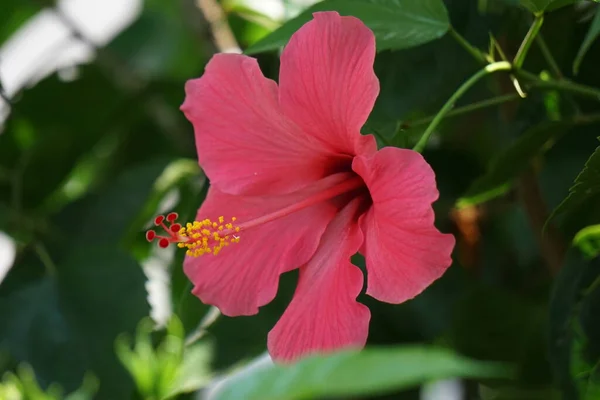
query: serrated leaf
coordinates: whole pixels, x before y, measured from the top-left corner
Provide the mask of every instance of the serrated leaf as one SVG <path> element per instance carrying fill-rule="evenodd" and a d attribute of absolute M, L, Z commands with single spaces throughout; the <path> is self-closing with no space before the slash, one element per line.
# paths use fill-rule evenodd
<path fill-rule="evenodd" d="M 578 74 L 581 63 L 587 52 L 593 43 L 597 38 L 600 34 L 600 8 L 597 8 L 595 16 L 590 25 L 589 29 L 583 42 L 578 52 L 573 64 L 573 70 L 574 74 Z"/>
<path fill-rule="evenodd" d="M 441 0 L 326 0 L 316 4 L 310 8 L 246 50 L 247 55 L 276 49 L 285 45 L 293 34 L 305 23 L 312 19 L 312 13 L 319 11 L 336 11 L 343 15 L 351 15 L 360 19 L 375 33 L 378 51 L 389 49 L 403 49 L 417 46 L 441 37 L 447 32 L 450 26 L 447 10 Z"/>
<path fill-rule="evenodd" d="M 562 216 L 567 220 L 575 211 L 579 211 L 585 204 L 591 204 L 592 206 L 600 201 L 600 147 L 598 147 L 587 161 L 584 168 L 576 178 L 574 184 L 569 190 L 569 194 L 554 210 L 548 219 L 549 221 L 558 216 Z"/>
<path fill-rule="evenodd" d="M 479 204 L 500 196 L 509 190 L 513 180 L 530 164 L 530 160 L 542 152 L 546 144 L 557 139 L 565 133 L 570 124 L 564 121 L 541 123 L 528 130 L 512 144 L 492 159 L 486 174 L 478 179 L 472 184 L 463 197 L 458 200 L 457 207 L 464 207 Z"/>
<path fill-rule="evenodd" d="M 247 371 L 227 380 L 214 396 L 215 400 L 236 399 L 254 400 L 319 398 L 339 396 L 344 397 L 388 392 L 412 387 L 431 380 L 455 377 L 486 378 L 509 376 L 510 372 L 502 365 L 471 360 L 446 349 L 421 346 L 388 348 L 369 348 L 362 351 L 350 350 L 327 356 L 313 356 L 292 365 L 272 365 Z"/>

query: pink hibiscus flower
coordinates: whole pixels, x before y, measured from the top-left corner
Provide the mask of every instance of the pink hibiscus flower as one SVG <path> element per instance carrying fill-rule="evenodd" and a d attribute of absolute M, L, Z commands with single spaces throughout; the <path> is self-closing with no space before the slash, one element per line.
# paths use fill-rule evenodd
<path fill-rule="evenodd" d="M 168 215 L 169 227 L 161 216 L 155 221 L 169 232 L 163 237 L 149 231 L 148 240 L 158 239 L 163 248 L 174 242 L 188 250 L 183 269 L 194 285 L 193 293 L 205 303 L 215 305 L 227 316 L 252 315 L 275 297 L 280 274 L 299 268 L 299 282 L 293 300 L 268 336 L 268 349 L 275 360 L 289 361 L 308 354 L 366 345 L 370 315 L 368 308 L 355 300 L 363 288 L 363 273 L 349 261 L 357 251 L 365 256 L 368 276 L 366 293 L 381 301 L 397 304 L 413 298 L 443 274 L 450 264 L 454 238 L 435 229 L 432 202 L 438 198 L 434 173 L 417 151 L 387 147 L 378 151 L 373 136 L 360 134 L 380 89 L 374 70 L 375 35 L 358 19 L 322 11 L 295 33 L 282 53 L 279 85 L 263 76 L 255 59 L 235 54 L 217 54 L 210 60 L 202 77 L 186 83 L 186 99 L 181 108 L 194 127 L 199 162 L 212 184 L 206 199 L 198 211 L 197 220 L 183 227 L 174 222 L 176 215 Z"/>

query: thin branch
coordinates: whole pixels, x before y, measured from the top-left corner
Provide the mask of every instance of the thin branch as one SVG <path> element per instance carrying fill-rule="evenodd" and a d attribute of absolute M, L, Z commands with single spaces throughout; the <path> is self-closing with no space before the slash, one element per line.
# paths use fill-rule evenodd
<path fill-rule="evenodd" d="M 196 4 L 209 24 L 217 48 L 219 52 L 228 53 L 243 53 L 227 21 L 227 17 L 220 4 L 215 0 L 195 0 Z"/>
<path fill-rule="evenodd" d="M 512 101 L 520 100 L 521 98 L 518 94 L 513 93 L 499 96 L 473 103 L 455 109 L 446 113 L 446 118 L 458 116 L 486 108 Z M 403 124 L 403 128 L 411 128 L 425 125 L 431 122 L 436 117 L 433 115 L 416 120 L 407 122 Z"/>
<path fill-rule="evenodd" d="M 431 122 L 413 149 L 418 152 L 423 152 L 430 137 L 447 114 L 451 110 L 458 99 L 472 87 L 477 82 L 484 77 L 490 74 L 501 71 L 512 71 L 512 64 L 502 61 L 487 65 L 472 76 L 460 86 L 448 100 L 436 115 Z"/>
<path fill-rule="evenodd" d="M 474 59 L 480 63 L 487 63 L 486 57 L 479 49 L 472 45 L 461 35 L 451 26 L 449 32 L 454 39 L 456 40 L 458 44 L 462 46 L 468 53 L 472 55 Z"/>
<path fill-rule="evenodd" d="M 36 242 L 34 245 L 34 249 L 40 260 L 44 266 L 49 276 L 55 276 L 57 272 L 56 264 L 55 264 L 45 246 L 45 245 L 40 242 Z"/>
<path fill-rule="evenodd" d="M 536 42 L 541 51 L 544 58 L 548 64 L 552 73 L 557 79 L 562 80 L 564 77 L 558 65 L 546 43 L 541 34 L 538 34 L 537 39 L 536 37 Z"/>
<path fill-rule="evenodd" d="M 513 62 L 515 69 L 520 69 L 524 62 L 528 52 L 542 25 L 544 20 L 543 14 L 539 14 L 535 19 L 521 45 L 517 52 Z"/>

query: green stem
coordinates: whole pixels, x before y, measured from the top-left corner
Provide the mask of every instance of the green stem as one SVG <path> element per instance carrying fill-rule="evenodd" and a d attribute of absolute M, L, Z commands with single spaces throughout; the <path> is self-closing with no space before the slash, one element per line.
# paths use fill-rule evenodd
<path fill-rule="evenodd" d="M 447 113 L 445 117 L 452 117 L 461 115 L 489 107 L 490 107 L 512 101 L 521 99 L 520 95 L 513 93 L 495 97 L 477 102 L 466 105 L 452 110 Z M 416 127 L 430 123 L 436 116 L 429 116 L 404 124 L 410 128 Z"/>
<path fill-rule="evenodd" d="M 56 265 L 52 259 L 45 246 L 42 243 L 38 242 L 34 244 L 34 249 L 38 256 L 38 257 L 44 266 L 48 275 L 52 276 L 56 276 L 57 270 Z"/>
<path fill-rule="evenodd" d="M 599 286 L 600 288 L 600 276 L 598 276 L 583 292 L 583 297 L 586 297 L 593 293 Z"/>
<path fill-rule="evenodd" d="M 527 34 L 522 43 L 514 59 L 513 64 L 517 70 L 521 68 L 528 52 L 543 23 L 544 19 L 543 13 L 535 17 L 535 19 Z"/>
<path fill-rule="evenodd" d="M 561 91 L 569 92 L 583 96 L 592 98 L 600 102 L 600 89 L 575 83 L 565 80 L 544 80 L 532 73 L 522 70 L 516 72 L 519 77 L 529 81 L 535 86 L 543 88 L 553 89 Z"/>
<path fill-rule="evenodd" d="M 472 45 L 462 36 L 451 26 L 449 30 L 451 35 L 457 42 L 460 45 L 476 59 L 480 63 L 487 63 L 486 59 L 483 53 L 478 49 Z"/>
<path fill-rule="evenodd" d="M 422 152 L 426 146 L 429 139 L 432 134 L 443 119 L 451 110 L 458 99 L 466 92 L 477 82 L 482 78 L 492 73 L 500 71 L 511 71 L 512 65 L 508 62 L 502 61 L 490 64 L 486 66 L 470 78 L 459 87 L 444 105 L 433 119 L 413 149 L 418 152 Z"/>
<path fill-rule="evenodd" d="M 556 61 L 552 55 L 542 35 L 538 33 L 536 40 L 544 58 L 548 64 L 549 67 L 553 75 L 558 79 L 563 79 L 563 75 Z"/>

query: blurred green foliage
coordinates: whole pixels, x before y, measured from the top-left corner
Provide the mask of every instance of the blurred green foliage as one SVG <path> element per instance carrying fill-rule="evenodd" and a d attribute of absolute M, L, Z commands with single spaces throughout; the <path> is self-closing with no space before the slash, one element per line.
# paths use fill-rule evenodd
<path fill-rule="evenodd" d="M 10 112 L 0 135 L 0 230 L 13 238 L 18 252 L 0 288 L 0 399 L 147 399 L 190 398 L 195 391 L 212 388 L 216 376 L 228 378 L 215 396 L 220 399 L 259 398 L 373 398 L 418 399 L 417 387 L 439 378 L 463 377 L 468 398 L 497 399 L 598 399 L 600 388 L 600 278 L 598 226 L 600 222 L 598 133 L 600 106 L 600 45 L 598 41 L 600 6 L 592 1 L 548 0 L 323 0 L 295 16 L 273 17 L 238 0 L 222 1 L 228 23 L 242 49 L 257 56 L 265 75 L 277 80 L 279 49 L 314 11 L 334 9 L 363 19 L 375 32 L 379 50 L 374 67 L 382 90 L 363 133 L 376 133 L 379 144 L 412 148 L 456 88 L 490 61 L 514 60 L 536 16 L 545 16 L 538 35 L 529 44 L 522 70 L 486 76 L 464 95 L 436 129 L 423 155 L 435 170 L 441 199 L 434 205 L 439 229 L 457 236 L 454 262 L 448 272 L 417 298 L 400 305 L 381 304 L 363 294 L 358 298 L 372 310 L 368 349 L 362 353 L 345 353 L 308 359 L 293 366 L 244 367 L 266 350 L 266 336 L 293 295 L 297 273 L 284 274 L 277 298 L 253 317 L 226 318 L 191 294 L 192 285 L 182 272 L 183 253 L 158 250 L 143 239 L 153 215 L 176 210 L 184 221 L 193 218 L 210 185 L 196 163 L 193 129 L 178 109 L 183 100 L 185 80 L 202 75 L 204 65 L 218 49 L 196 0 L 145 0 L 139 17 L 107 45 L 97 49 L 94 61 L 78 67 L 73 80 L 55 72 L 11 97 Z M 4 0 L 0 6 L 0 45 L 52 2 Z M 364 268 L 364 259 L 357 255 L 352 262 Z M 75 37 L 97 48 L 79 32 Z M 526 95 L 523 99 L 515 90 L 515 82 Z M 156 286 L 167 293 L 156 298 Z M 504 365 L 515 373 L 507 377 Z"/>

